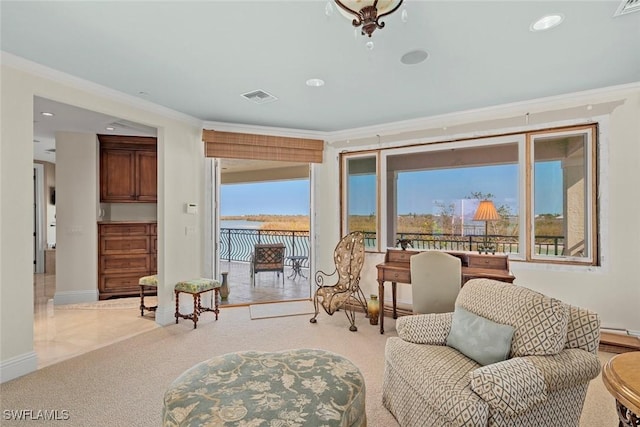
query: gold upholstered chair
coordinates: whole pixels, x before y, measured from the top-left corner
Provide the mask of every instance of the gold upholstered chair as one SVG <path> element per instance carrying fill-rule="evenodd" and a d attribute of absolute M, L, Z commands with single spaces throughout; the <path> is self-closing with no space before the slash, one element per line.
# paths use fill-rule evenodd
<path fill-rule="evenodd" d="M 364 261 L 364 235 L 360 232 L 352 232 L 341 239 L 334 251 L 335 270 L 331 275 L 319 270 L 316 274 L 315 279 L 317 287 L 313 297 L 315 312 L 314 316 L 310 319 L 310 323 L 316 323 L 319 312 L 320 306 L 330 315 L 343 308 L 350 323 L 349 331 L 357 331 L 355 324 L 355 308 L 359 306 L 367 313 L 365 296 L 359 286 L 360 274 Z M 325 284 L 325 278 L 336 276 L 336 282 L 330 285 Z"/>

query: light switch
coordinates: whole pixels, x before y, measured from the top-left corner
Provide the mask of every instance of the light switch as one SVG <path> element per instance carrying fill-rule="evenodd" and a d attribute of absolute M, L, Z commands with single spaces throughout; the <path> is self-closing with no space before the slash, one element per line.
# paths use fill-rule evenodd
<path fill-rule="evenodd" d="M 186 206 L 186 212 L 189 214 L 197 214 L 198 211 L 197 204 L 193 203 L 187 203 Z"/>

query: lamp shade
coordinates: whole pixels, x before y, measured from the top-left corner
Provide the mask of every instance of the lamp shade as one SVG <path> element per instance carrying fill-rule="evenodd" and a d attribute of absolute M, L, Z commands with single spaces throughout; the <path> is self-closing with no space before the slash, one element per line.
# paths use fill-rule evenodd
<path fill-rule="evenodd" d="M 357 12 L 368 6 L 372 6 L 375 4 L 376 8 L 378 12 L 378 16 L 385 15 L 389 13 L 399 6 L 400 1 L 396 0 L 379 0 L 377 3 L 373 0 L 341 0 L 342 4 L 351 10 Z M 347 12 L 343 7 L 338 7 L 338 9 L 342 15 L 350 19 L 353 19 L 353 13 Z"/>
<path fill-rule="evenodd" d="M 474 216 L 473 221 L 495 221 L 500 219 L 500 215 L 499 215 L 493 202 L 489 200 L 483 200 L 479 204 Z"/>

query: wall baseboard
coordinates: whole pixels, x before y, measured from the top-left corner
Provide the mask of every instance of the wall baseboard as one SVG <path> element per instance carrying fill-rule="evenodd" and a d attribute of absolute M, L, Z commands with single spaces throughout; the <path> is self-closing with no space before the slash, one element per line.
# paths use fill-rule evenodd
<path fill-rule="evenodd" d="M 75 304 L 80 303 L 93 302 L 98 301 L 98 289 L 93 290 L 73 291 L 68 291 L 56 292 L 54 296 L 54 305 Z"/>
<path fill-rule="evenodd" d="M 37 370 L 37 354 L 32 350 L 31 352 L 25 353 L 0 362 L 0 384 L 27 374 Z"/>

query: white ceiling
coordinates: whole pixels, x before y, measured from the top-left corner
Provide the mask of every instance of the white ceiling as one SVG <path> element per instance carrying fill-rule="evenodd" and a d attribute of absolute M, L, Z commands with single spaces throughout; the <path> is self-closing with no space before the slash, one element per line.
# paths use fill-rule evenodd
<path fill-rule="evenodd" d="M 367 50 L 364 36 L 355 37 L 351 23 L 335 10 L 329 17 L 324 14 L 327 1 L 113 1 L 109 2 L 21 1 L 1 1 L 1 50 L 46 66 L 207 121 L 246 124 L 330 132 L 478 108 L 640 81 L 640 12 L 613 18 L 620 1 L 404 1 L 409 20 L 403 24 L 398 13 L 387 17 L 385 28 L 373 33 L 374 50 Z M 533 21 L 547 13 L 562 13 L 566 19 L 559 27 L 535 34 L 528 29 Z M 278 101 L 257 105 L 239 95 L 259 88 L 276 96 Z M 430 53 L 427 61 L 416 65 L 401 64 L 401 55 L 420 48 Z M 327 83 L 322 87 L 306 87 L 305 80 L 319 77 Z M 105 127 L 100 119 L 95 126 Z"/>

